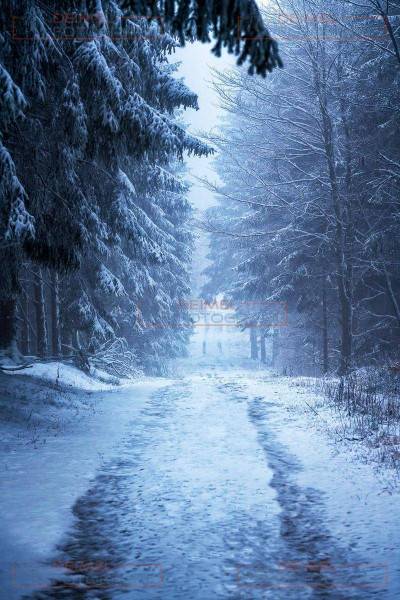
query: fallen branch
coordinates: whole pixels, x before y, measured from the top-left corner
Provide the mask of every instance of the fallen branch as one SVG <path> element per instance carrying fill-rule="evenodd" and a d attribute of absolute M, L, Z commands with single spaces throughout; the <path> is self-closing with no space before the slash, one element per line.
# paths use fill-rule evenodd
<path fill-rule="evenodd" d="M 25 365 L 21 365 L 14 367 L 9 367 L 1 366 L 0 364 L 0 371 L 7 372 L 12 372 L 19 371 L 25 369 L 30 368 L 34 365 L 32 364 L 23 364 Z"/>
<path fill-rule="evenodd" d="M 319 414 L 317 410 L 313 407 L 306 401 L 305 400 L 305 403 L 309 408 L 312 412 L 313 411 L 318 417 L 319 415 Z"/>

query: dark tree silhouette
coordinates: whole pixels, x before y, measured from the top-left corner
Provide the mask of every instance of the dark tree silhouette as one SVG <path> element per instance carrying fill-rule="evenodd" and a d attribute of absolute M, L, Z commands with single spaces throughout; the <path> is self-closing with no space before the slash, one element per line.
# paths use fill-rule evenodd
<path fill-rule="evenodd" d="M 278 66 L 282 66 L 277 44 L 270 35 L 264 23 L 256 3 L 251 0 L 123 0 L 121 4 L 124 9 L 136 15 L 146 16 L 157 19 L 161 23 L 174 35 L 178 35 L 182 44 L 187 40 L 192 40 L 196 39 L 203 42 L 217 41 L 212 51 L 219 56 L 223 47 L 238 56 L 238 64 L 243 64 L 247 59 L 250 63 L 249 72 L 264 76 Z M 100 2 L 92 2 L 94 10 L 98 10 Z"/>

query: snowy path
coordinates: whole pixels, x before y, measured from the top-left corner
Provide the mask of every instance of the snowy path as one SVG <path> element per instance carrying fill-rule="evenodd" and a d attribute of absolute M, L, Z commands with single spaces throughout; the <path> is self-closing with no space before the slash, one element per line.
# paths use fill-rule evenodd
<path fill-rule="evenodd" d="M 349 537 L 333 536 L 322 492 L 315 488 L 299 484 L 297 477 L 302 468 L 300 462 L 279 439 L 279 422 L 287 419 L 283 405 L 253 391 L 260 386 L 256 373 L 230 371 L 215 367 L 191 373 L 164 389 L 155 393 L 137 417 L 133 428 L 116 455 L 100 468 L 90 488 L 77 502 L 74 509 L 75 523 L 63 542 L 55 559 L 65 573 L 50 587 L 29 598 L 133 599 L 210 600 L 216 598 L 291 598 L 295 599 L 312 598 L 395 598 L 394 588 L 387 584 L 386 566 L 380 564 L 377 556 L 371 561 L 360 554 Z M 269 386 L 264 384 L 261 389 L 268 392 Z"/>

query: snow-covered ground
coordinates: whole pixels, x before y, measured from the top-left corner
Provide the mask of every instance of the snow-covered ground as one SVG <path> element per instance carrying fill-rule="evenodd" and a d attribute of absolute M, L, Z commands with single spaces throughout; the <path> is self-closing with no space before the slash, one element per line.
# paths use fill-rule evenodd
<path fill-rule="evenodd" d="M 0 387 L 1 432 L 0 461 L 2 489 L 0 496 L 1 531 L 0 570 L 1 580 L 0 597 L 9 600 L 20 597 L 30 590 L 40 587 L 52 577 L 56 570 L 47 563 L 55 546 L 73 521 L 72 508 L 76 500 L 83 494 L 102 463 L 118 451 L 118 445 L 153 392 L 169 383 L 164 379 L 147 379 L 124 385 L 123 389 L 96 381 L 70 366 L 36 365 L 29 373 L 2 376 Z M 58 385 L 75 387 L 77 391 L 44 387 L 38 383 L 40 379 L 55 386 L 57 377 Z M 10 380 L 14 383 L 10 394 Z"/>
<path fill-rule="evenodd" d="M 242 598 L 294 599 L 313 598 L 374 598 L 395 600 L 400 589 L 400 522 L 399 493 L 393 483 L 387 487 L 372 464 L 362 463 L 358 454 L 331 436 L 313 410 L 320 410 L 317 397 L 303 381 L 278 377 L 248 360 L 248 336 L 228 327 L 199 327 L 193 339 L 190 358 L 177 364 L 175 380 L 146 379 L 121 390 L 62 396 L 49 405 L 49 413 L 63 416 L 61 426 L 46 438 L 43 423 L 52 421 L 37 410 L 37 440 L 29 442 L 29 427 L 22 431 L 12 419 L 3 429 L 2 476 L 7 493 L 0 496 L 0 508 L 3 518 L 2 587 L 1 598 L 17 598 L 36 589 L 31 598 L 187 599 Z M 327 408 L 322 419 L 331 419 Z"/>
<path fill-rule="evenodd" d="M 309 561 L 327 560 L 321 571 L 343 584 L 344 597 L 362 597 L 397 598 L 400 590 L 400 552 L 398 541 L 400 534 L 400 492 L 397 474 L 383 466 L 379 472 L 373 462 L 361 462 L 360 457 L 366 458 L 366 452 L 361 452 L 355 444 L 343 443 L 330 434 L 338 416 L 320 408 L 320 400 L 303 382 L 269 375 L 256 377 L 249 382 L 248 373 L 238 373 L 236 379 L 241 392 L 253 400 L 253 407 L 261 442 L 264 446 L 269 464 L 275 471 L 277 495 L 282 495 L 281 506 L 284 512 L 289 506 L 291 525 L 298 532 L 301 546 L 308 537 L 302 527 L 302 519 L 307 513 L 307 503 L 320 506 L 326 536 L 329 541 L 320 552 L 316 543 L 313 554 L 305 560 Z M 291 497 L 294 487 L 304 496 L 304 505 Z M 342 550 L 335 555 L 335 546 L 338 542 Z M 318 414 L 313 413 L 314 406 L 318 406 Z M 300 552 L 297 560 L 306 558 Z M 306 525 L 312 530 L 313 523 Z"/>
<path fill-rule="evenodd" d="M 84 391 L 103 391 L 115 389 L 116 385 L 111 377 L 104 373 L 99 372 L 100 378 L 95 378 L 88 375 L 70 364 L 55 361 L 53 362 L 36 362 L 27 368 L 19 371 L 9 372 L 5 373 L 9 377 L 24 377 L 28 380 L 32 379 L 36 379 L 54 386 L 72 388 Z M 125 387 L 131 384 L 128 379 L 121 384 Z"/>

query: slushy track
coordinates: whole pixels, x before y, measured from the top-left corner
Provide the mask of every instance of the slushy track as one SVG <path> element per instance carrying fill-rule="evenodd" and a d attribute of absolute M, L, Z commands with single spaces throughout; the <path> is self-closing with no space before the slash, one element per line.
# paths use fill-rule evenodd
<path fill-rule="evenodd" d="M 276 442 L 268 414 L 280 408 L 264 397 L 253 397 L 246 392 L 246 374 L 241 377 L 215 369 L 188 376 L 155 394 L 136 422 L 132 423 L 132 433 L 121 446 L 118 458 L 103 465 L 91 487 L 74 506 L 75 525 L 67 535 L 55 559 L 65 570 L 65 574 L 49 588 L 35 593 L 34 598 L 119 599 L 208 600 L 223 598 L 257 598 L 277 599 L 330 598 L 334 599 L 380 597 L 346 581 L 345 568 L 338 577 L 329 565 L 354 563 L 357 559 L 325 530 L 323 503 L 316 490 L 299 488 L 292 478 L 301 466 Z"/>

